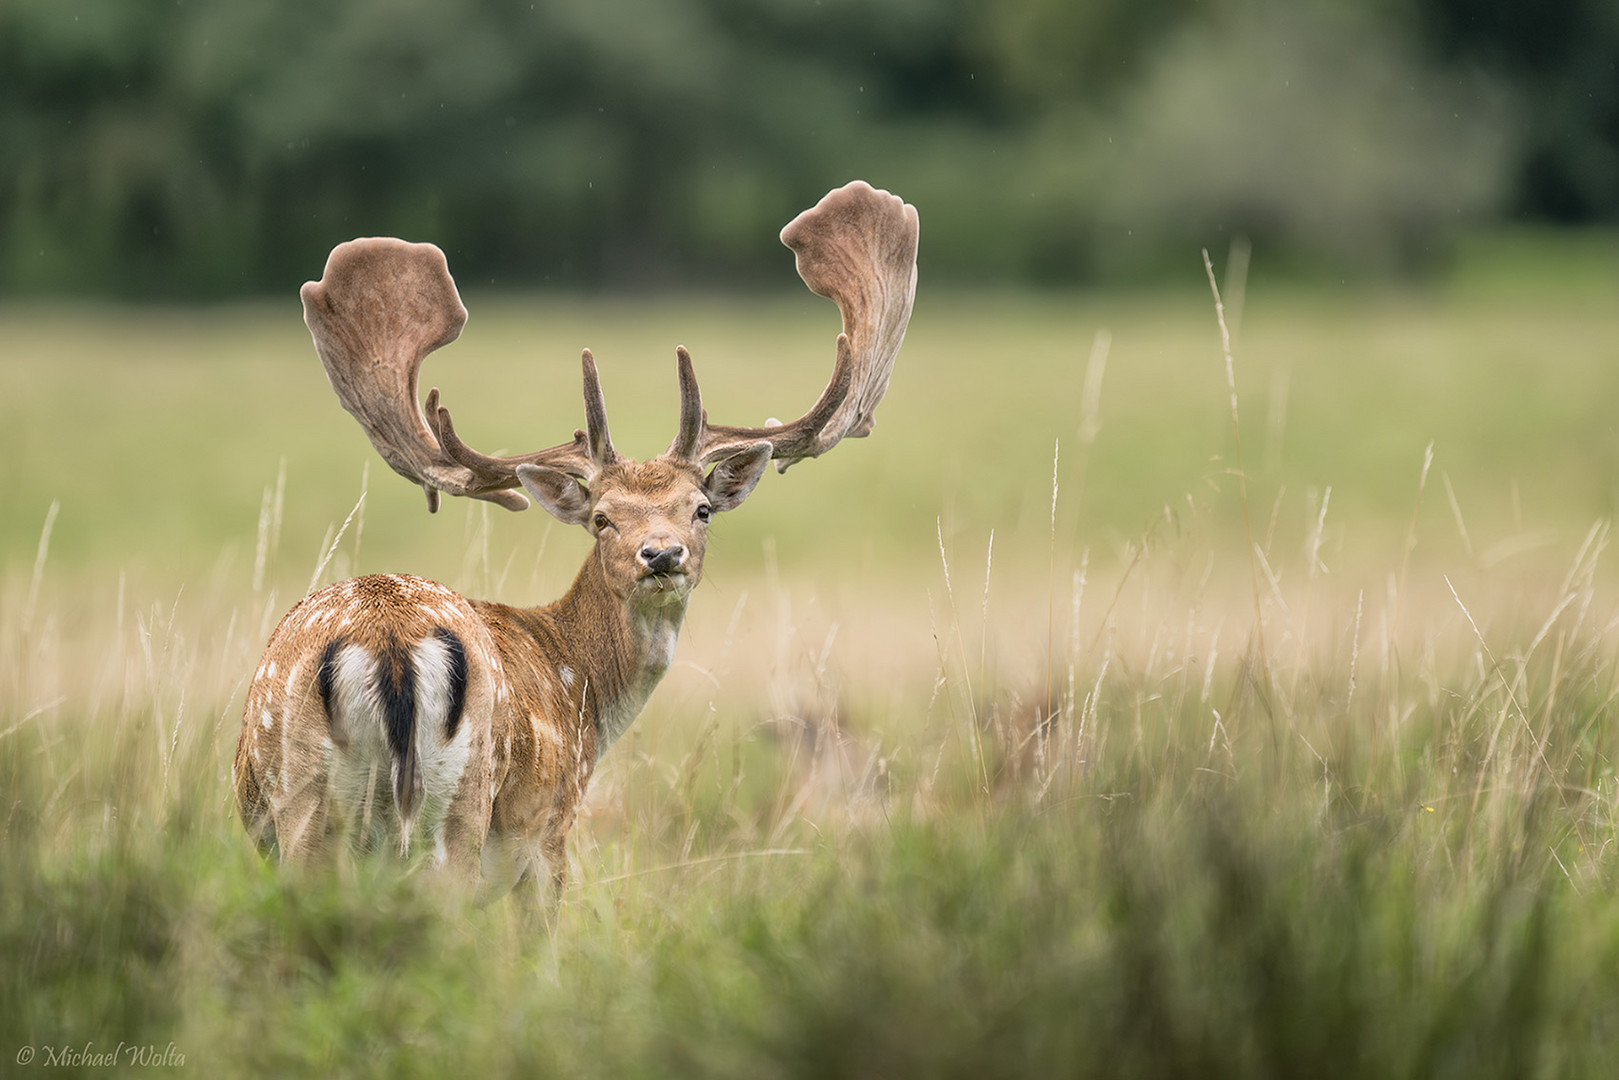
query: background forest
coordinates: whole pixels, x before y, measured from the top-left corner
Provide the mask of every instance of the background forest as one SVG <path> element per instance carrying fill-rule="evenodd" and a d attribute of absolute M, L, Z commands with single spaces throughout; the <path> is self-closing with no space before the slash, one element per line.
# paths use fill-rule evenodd
<path fill-rule="evenodd" d="M 497 0 L 292 0 L 271 4 L 5 0 L 0 22 L 0 292 L 200 297 L 283 291 L 311 276 L 336 240 L 375 232 L 436 240 L 465 280 L 508 286 L 744 282 L 772 257 L 780 223 L 852 175 L 905 193 L 929 218 L 922 270 L 932 280 L 1045 282 L 1131 279 L 1158 274 L 1167 259 L 1240 233 L 1296 270 L 1423 271 L 1444 263 L 1458 230 L 1490 221 L 1619 224 L 1619 7 L 1601 0 L 1299 0 L 606 0 L 588 5 Z"/>

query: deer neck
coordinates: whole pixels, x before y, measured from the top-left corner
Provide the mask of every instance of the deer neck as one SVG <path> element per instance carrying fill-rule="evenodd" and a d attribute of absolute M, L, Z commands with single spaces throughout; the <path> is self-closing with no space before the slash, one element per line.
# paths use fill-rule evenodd
<path fill-rule="evenodd" d="M 636 602 L 620 596 L 609 587 L 600 563 L 593 553 L 586 561 L 566 595 L 544 610 L 563 632 L 560 651 L 566 656 L 576 700 L 581 702 L 580 716 L 594 723 L 598 761 L 637 716 L 672 663 L 690 594 L 663 594 L 653 602 Z"/>

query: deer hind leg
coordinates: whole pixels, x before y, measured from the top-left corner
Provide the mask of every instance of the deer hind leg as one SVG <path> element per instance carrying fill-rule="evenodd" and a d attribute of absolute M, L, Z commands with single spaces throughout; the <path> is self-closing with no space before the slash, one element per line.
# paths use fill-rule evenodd
<path fill-rule="evenodd" d="M 550 881 L 549 868 L 542 850 L 542 841 L 530 836 L 498 836 L 491 834 L 484 843 L 481 855 L 482 880 L 478 892 L 478 904 L 488 904 L 508 894 L 518 895 L 526 903 L 541 898 L 537 884 Z"/>
<path fill-rule="evenodd" d="M 460 788 L 438 828 L 434 844 L 433 862 L 455 878 L 477 886 L 484 872 L 484 854 L 493 800 L 488 780 L 483 770 L 468 768 L 461 779 Z"/>
<path fill-rule="evenodd" d="M 330 805 L 328 772 L 324 762 L 298 739 L 287 736 L 290 717 L 264 712 L 266 738 L 253 738 L 260 733 L 259 713 L 255 710 L 253 726 L 243 736 L 233 768 L 237 808 L 247 832 L 262 855 L 288 865 L 302 865 L 325 860 L 334 846 L 335 830 Z"/>
<path fill-rule="evenodd" d="M 276 842 L 282 865 L 305 866 L 327 862 L 333 857 L 339 845 L 336 824 L 332 814 L 325 771 L 321 769 L 317 775 L 305 774 L 289 789 L 271 794 Z"/>
<path fill-rule="evenodd" d="M 566 861 L 556 856 L 565 852 L 566 830 L 556 831 L 550 822 L 520 833 L 490 833 L 482 849 L 483 878 L 478 891 L 477 903 L 485 905 L 510 894 L 523 912 L 537 923 L 548 928 L 554 926 L 566 881 Z"/>
<path fill-rule="evenodd" d="M 554 817 L 542 836 L 541 848 L 553 895 L 558 903 L 568 885 L 567 839 L 576 815 L 575 808 L 571 806 Z"/>
<path fill-rule="evenodd" d="M 245 725 L 232 766 L 232 778 L 237 811 L 247 833 L 262 857 L 273 860 L 277 857 L 279 847 L 273 814 L 267 797 L 261 786 L 251 755 L 252 748 L 250 739 L 252 728 L 250 723 Z"/>

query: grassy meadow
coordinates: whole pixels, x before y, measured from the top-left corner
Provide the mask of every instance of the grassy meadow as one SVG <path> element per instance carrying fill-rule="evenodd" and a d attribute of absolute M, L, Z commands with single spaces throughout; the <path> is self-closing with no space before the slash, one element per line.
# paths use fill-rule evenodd
<path fill-rule="evenodd" d="M 583 531 L 458 500 L 429 517 L 419 491 L 383 467 L 328 389 L 293 299 L 214 308 L 0 307 L 0 880 L 0 1074 L 190 1072 L 197 1075 L 990 1076 L 1612 1076 L 1619 1054 L 1619 733 L 1619 587 L 1607 549 L 1619 483 L 1619 246 L 1609 239 L 1551 243 L 1509 237 L 1475 245 L 1446 280 L 1407 288 L 1227 280 L 1237 415 L 1203 268 L 1152 291 L 994 294 L 930 291 L 925 272 L 912 326 L 873 436 L 763 482 L 747 505 L 718 521 L 674 670 L 599 771 L 571 846 L 572 882 L 549 929 L 508 902 L 478 910 L 434 880 L 367 863 L 303 881 L 261 863 L 235 819 L 228 781 L 245 681 L 276 618 L 313 585 L 363 571 L 419 572 L 476 595 L 539 604 L 563 591 L 588 548 Z M 637 458 L 661 451 L 675 427 L 674 345 L 691 347 L 713 419 L 740 424 L 803 411 L 830 372 L 836 311 L 808 294 L 576 297 L 482 294 L 467 284 L 468 330 L 424 367 L 474 447 L 515 452 L 563 440 L 581 421 L 576 350 L 596 351 L 617 446 Z"/>

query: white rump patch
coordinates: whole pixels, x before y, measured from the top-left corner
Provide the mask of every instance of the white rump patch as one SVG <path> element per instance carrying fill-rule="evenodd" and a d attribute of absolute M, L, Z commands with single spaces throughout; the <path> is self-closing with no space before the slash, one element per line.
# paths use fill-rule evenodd
<path fill-rule="evenodd" d="M 412 649 L 416 678 L 415 742 L 423 779 L 423 803 L 420 813 L 422 826 L 430 831 L 439 829 L 460 784 L 468 762 L 477 719 L 466 714 L 464 707 L 467 695 L 463 694 L 463 710 L 453 739 L 445 740 L 445 731 L 453 697 L 451 653 L 449 647 L 436 634 L 423 639 Z M 466 675 L 470 682 L 472 672 L 469 665 Z"/>
<path fill-rule="evenodd" d="M 334 659 L 331 683 L 333 712 L 332 722 L 351 738 L 358 736 L 362 727 L 361 720 L 372 719 L 379 735 L 385 736 L 382 727 L 383 721 L 381 704 L 376 691 L 376 663 L 368 650 L 359 644 L 349 644 L 340 649 Z"/>

